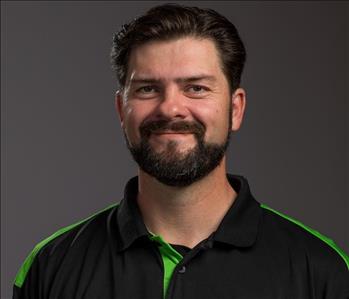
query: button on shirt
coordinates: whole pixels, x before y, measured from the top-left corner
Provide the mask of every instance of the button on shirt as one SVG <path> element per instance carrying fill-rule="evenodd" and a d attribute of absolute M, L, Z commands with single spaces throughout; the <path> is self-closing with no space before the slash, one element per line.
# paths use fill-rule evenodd
<path fill-rule="evenodd" d="M 115 204 L 86 219 L 62 229 L 38 244 L 25 260 L 16 277 L 13 292 L 13 299 L 96 299 L 100 298 L 105 299 L 191 299 L 195 298 L 220 299 L 345 299 L 349 299 L 349 260 L 345 253 L 331 240 L 301 223 L 256 201 L 251 193 L 247 180 L 242 176 L 227 174 L 229 182 L 238 195 L 222 220 L 217 230 L 191 249 L 179 244 L 169 244 L 160 236 L 147 231 L 137 204 L 138 176 L 130 179 L 125 188 L 124 197 L 119 204 Z"/>

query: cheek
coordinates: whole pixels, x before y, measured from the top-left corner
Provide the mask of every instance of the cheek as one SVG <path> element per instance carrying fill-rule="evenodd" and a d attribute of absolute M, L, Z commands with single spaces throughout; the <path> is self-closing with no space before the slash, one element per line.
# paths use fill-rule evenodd
<path fill-rule="evenodd" d="M 126 134 L 129 141 L 130 142 L 132 143 L 132 140 L 134 140 L 136 136 L 136 128 L 138 127 L 138 123 L 137 119 L 139 118 L 132 107 L 128 105 L 124 108 L 124 129 Z"/>
<path fill-rule="evenodd" d="M 124 110 L 124 114 L 125 122 L 124 122 L 126 134 L 131 142 L 140 138 L 139 131 L 139 127 L 143 120 L 147 118 L 148 112 L 147 114 L 147 110 L 145 107 L 141 107 L 141 105 L 133 105 L 129 104 L 125 106 Z"/>
<path fill-rule="evenodd" d="M 206 128 L 206 133 L 205 140 L 213 142 L 221 142 L 224 137 L 226 136 L 229 124 L 228 114 L 228 110 L 224 110 L 223 107 L 217 107 L 217 105 L 201 105 L 200 109 L 192 110 L 193 114 L 197 121 L 203 123 Z"/>
<path fill-rule="evenodd" d="M 189 106 L 188 107 L 188 108 L 193 116 L 194 118 L 195 116 L 196 120 L 201 122 L 206 126 L 210 123 L 216 118 L 217 118 L 219 114 L 219 110 L 217 106 L 212 104 L 214 103 L 210 103 L 203 101 L 202 102 L 198 101 Z"/>

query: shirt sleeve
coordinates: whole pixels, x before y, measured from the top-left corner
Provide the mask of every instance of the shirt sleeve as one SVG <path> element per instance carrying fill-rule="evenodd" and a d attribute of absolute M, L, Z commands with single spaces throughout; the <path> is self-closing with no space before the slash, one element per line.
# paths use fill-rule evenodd
<path fill-rule="evenodd" d="M 330 299 L 349 299 L 349 268 L 345 265 L 340 266 L 342 267 L 333 267 L 330 276 L 325 284 L 324 292 L 325 292 L 323 298 Z"/>
<path fill-rule="evenodd" d="M 13 299 L 47 299 L 48 297 L 45 293 L 44 281 L 45 281 L 44 277 L 45 263 L 47 263 L 47 259 L 45 255 L 40 251 L 35 252 L 34 249 L 26 259 L 21 266 L 16 275 L 13 287 Z"/>
<path fill-rule="evenodd" d="M 27 271 L 23 277 L 20 276 L 26 264 L 23 264 L 18 273 L 15 280 L 13 287 L 13 299 L 38 299 L 43 298 L 40 293 L 41 289 L 39 275 L 40 277 L 38 263 L 36 259 L 30 266 L 30 267 Z"/>

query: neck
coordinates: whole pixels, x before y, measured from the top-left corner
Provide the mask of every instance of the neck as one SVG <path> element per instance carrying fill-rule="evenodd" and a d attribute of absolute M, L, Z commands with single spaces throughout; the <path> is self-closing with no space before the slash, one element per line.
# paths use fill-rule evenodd
<path fill-rule="evenodd" d="M 145 224 L 149 231 L 157 235 L 161 235 L 164 240 L 169 243 L 184 245 L 191 248 L 214 232 L 217 228 L 225 214 L 232 204 L 237 194 L 228 182 L 226 175 L 226 159 L 224 157 L 220 165 L 209 174 L 200 180 L 186 187 L 178 187 L 168 186 L 158 181 L 158 180 L 139 169 L 139 181 L 137 201 Z"/>

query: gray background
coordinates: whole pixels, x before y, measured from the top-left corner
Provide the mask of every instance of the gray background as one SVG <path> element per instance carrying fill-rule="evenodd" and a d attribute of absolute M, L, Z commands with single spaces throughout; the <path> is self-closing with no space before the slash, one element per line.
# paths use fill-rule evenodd
<path fill-rule="evenodd" d="M 2 299 L 11 297 L 12 281 L 19 267 L 34 245 L 60 228 L 78 221 L 122 198 L 124 183 L 136 173 L 136 166 L 128 153 L 113 105 L 114 93 L 117 87 L 109 63 L 109 52 L 113 33 L 121 24 L 142 13 L 148 8 L 162 2 L 87 2 L 86 1 L 1 2 L 1 140 L 2 144 L 1 263 Z M 247 109 L 242 129 L 233 137 L 228 156 L 229 172 L 245 175 L 257 200 L 301 221 L 336 241 L 345 251 L 349 252 L 348 134 L 349 130 L 348 113 L 348 58 L 349 2 L 252 2 L 203 2 L 184 2 L 213 8 L 232 20 L 240 32 L 248 50 L 248 60 L 241 85 L 247 90 Z"/>

